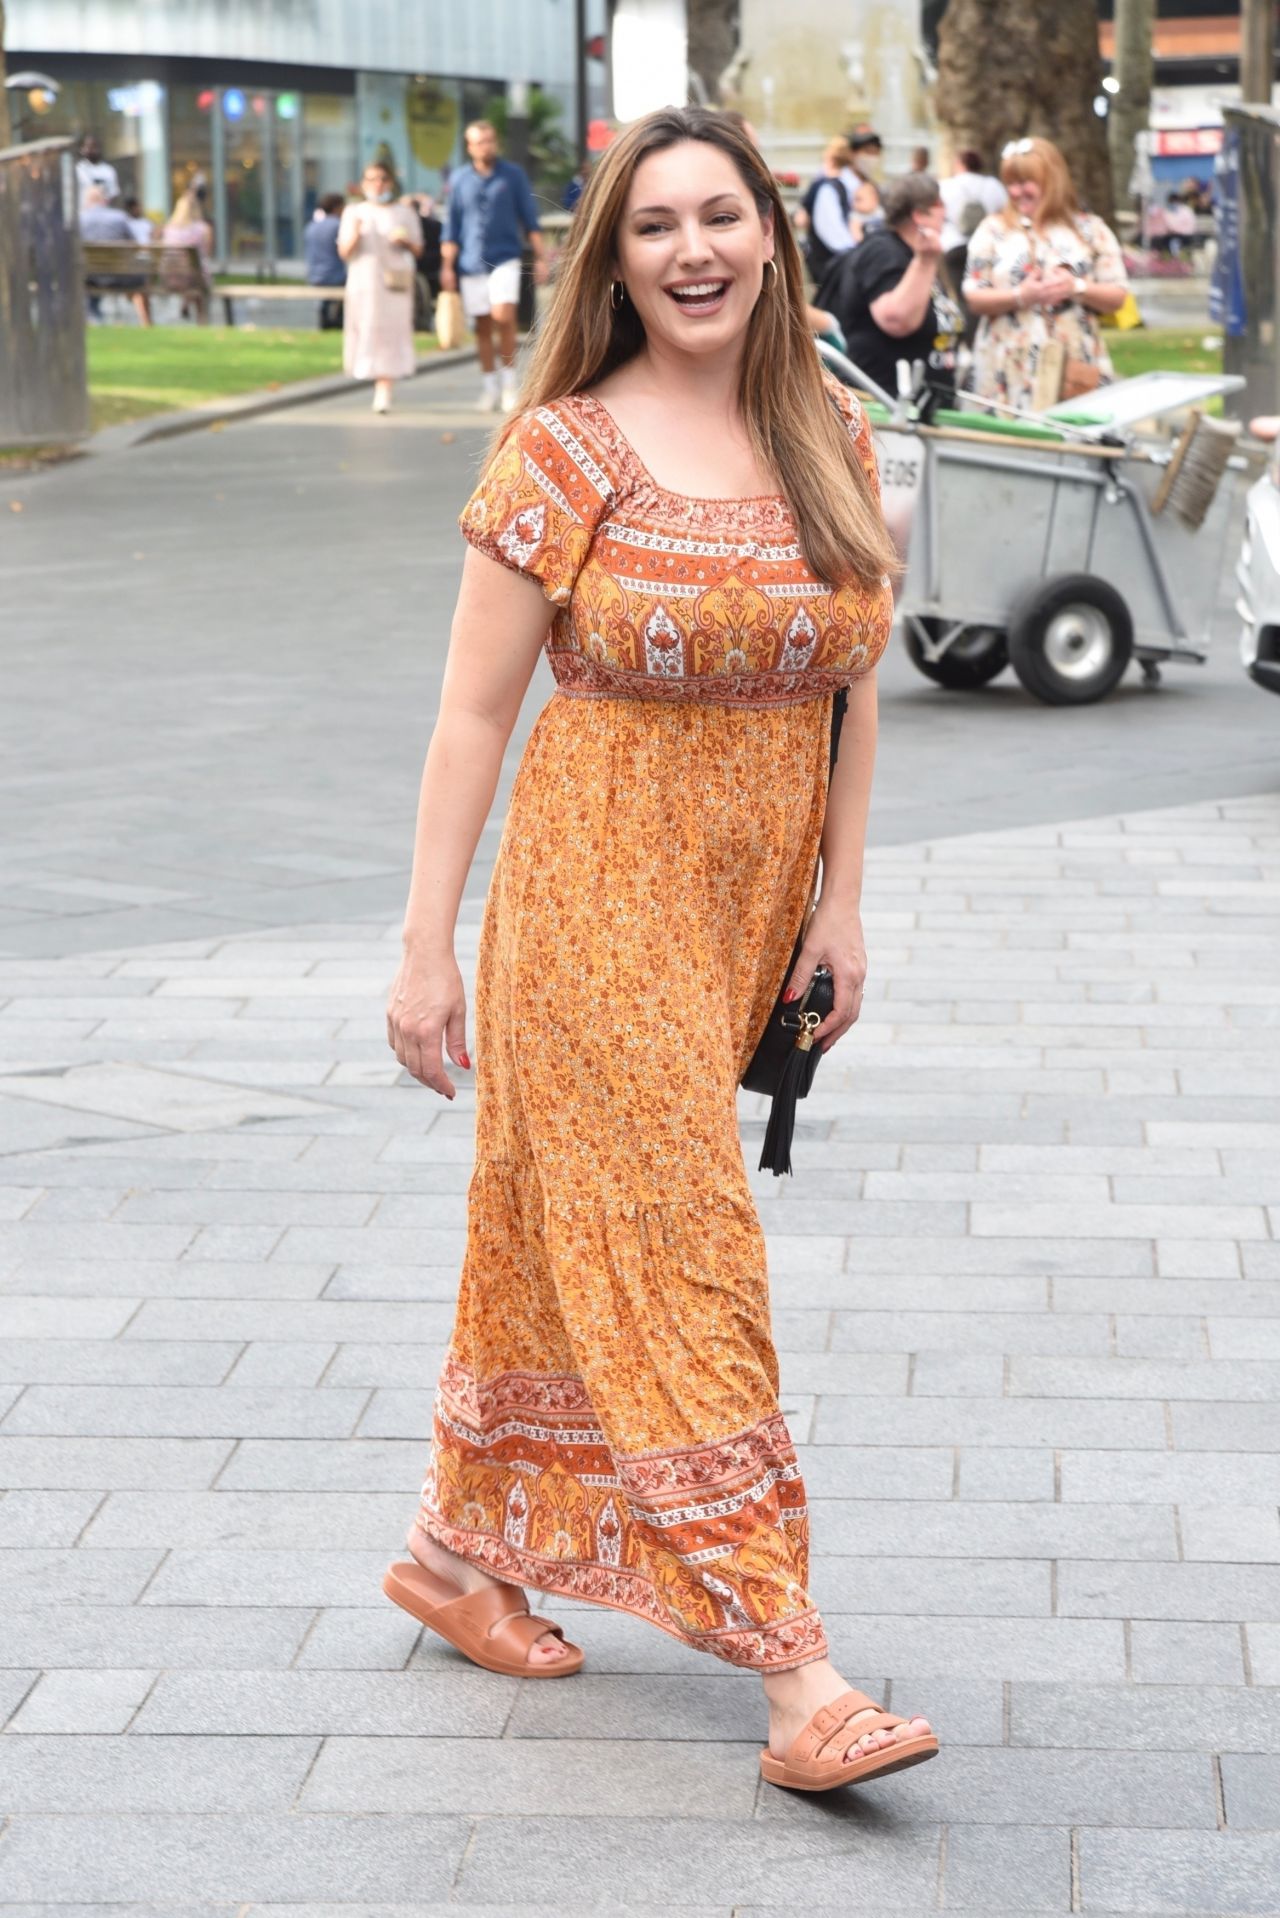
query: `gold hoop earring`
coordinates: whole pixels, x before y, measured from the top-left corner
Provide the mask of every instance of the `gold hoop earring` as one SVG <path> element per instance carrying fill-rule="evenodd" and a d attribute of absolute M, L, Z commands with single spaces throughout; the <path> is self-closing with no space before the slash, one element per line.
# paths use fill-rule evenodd
<path fill-rule="evenodd" d="M 766 266 L 772 269 L 773 275 L 773 281 L 769 283 L 771 287 L 776 285 L 779 275 L 777 266 L 775 260 L 771 258 L 765 261 Z M 763 284 L 763 275 L 762 277 L 762 286 Z"/>
<path fill-rule="evenodd" d="M 615 311 L 621 310 L 626 301 L 626 292 L 625 283 L 619 280 L 611 281 L 610 295 L 610 307 Z"/>

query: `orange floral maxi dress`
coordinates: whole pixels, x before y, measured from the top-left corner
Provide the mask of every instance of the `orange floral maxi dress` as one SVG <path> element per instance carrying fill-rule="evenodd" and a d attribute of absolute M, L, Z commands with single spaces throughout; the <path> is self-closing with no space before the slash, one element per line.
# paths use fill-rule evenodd
<path fill-rule="evenodd" d="M 826 1655 L 823 1625 L 808 1592 L 808 1528 L 803 1481 L 779 1405 L 763 1238 L 745 1173 L 736 1121 L 736 1089 L 784 976 L 816 858 L 825 805 L 832 691 L 873 668 L 892 623 L 889 587 L 832 589 L 809 572 L 783 498 L 699 501 L 666 493 L 643 468 L 602 403 L 580 394 L 521 417 L 461 517 L 464 535 L 485 554 L 538 580 L 556 608 L 547 646 L 559 688 L 536 721 L 515 782 L 484 916 L 475 998 L 477 1152 L 455 1326 L 440 1380 L 419 1522 L 439 1542 L 509 1581 L 629 1611 L 734 1665 L 780 1671 Z M 852 395 L 837 394 L 867 472 L 876 474 L 870 432 Z"/>

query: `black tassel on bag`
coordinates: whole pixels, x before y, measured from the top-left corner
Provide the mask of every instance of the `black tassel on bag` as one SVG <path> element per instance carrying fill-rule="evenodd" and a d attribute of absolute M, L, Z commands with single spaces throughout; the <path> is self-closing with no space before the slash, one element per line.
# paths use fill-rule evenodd
<path fill-rule="evenodd" d="M 808 1095 L 822 1051 L 813 1044 L 813 1033 L 834 1007 L 834 981 L 828 968 L 819 965 L 801 999 L 788 1005 L 780 995 L 741 1082 L 745 1089 L 772 1094 L 772 1103 L 758 1170 L 771 1170 L 775 1176 L 790 1175 L 797 1100 Z M 848 693 L 843 688 L 833 697 L 830 766 L 834 768 Z M 797 964 L 816 887 L 816 873 L 808 909 L 783 982 L 783 992 Z"/>
<path fill-rule="evenodd" d="M 775 1087 L 758 1170 L 772 1170 L 775 1176 L 792 1174 L 791 1150 L 798 1098 L 808 1095 L 820 1053 L 814 1049 L 813 1033 L 824 1015 L 816 1010 L 806 1010 L 800 1014 L 800 1029 L 787 1050 L 787 1055 Z"/>

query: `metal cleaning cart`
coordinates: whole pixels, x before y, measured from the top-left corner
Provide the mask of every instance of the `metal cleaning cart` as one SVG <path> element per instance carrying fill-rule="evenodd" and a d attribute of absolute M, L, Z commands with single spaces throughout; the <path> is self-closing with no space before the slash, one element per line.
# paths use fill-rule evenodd
<path fill-rule="evenodd" d="M 906 400 L 867 401 L 880 453 L 885 516 L 906 563 L 897 598 L 897 620 L 913 664 L 934 683 L 957 689 L 981 688 L 1010 664 L 1027 691 L 1049 705 L 1096 702 L 1114 689 L 1132 658 L 1152 682 L 1163 663 L 1204 661 L 1231 511 L 1235 427 L 1202 414 L 1205 401 L 1241 386 L 1238 377 L 1154 372 L 1107 386 L 1031 420 L 998 418 L 980 412 L 938 411 L 926 426 Z M 1184 412 L 1190 420 L 1175 441 L 1159 437 L 1148 423 Z M 839 376 L 867 391 L 855 367 L 828 352 L 823 356 Z"/>

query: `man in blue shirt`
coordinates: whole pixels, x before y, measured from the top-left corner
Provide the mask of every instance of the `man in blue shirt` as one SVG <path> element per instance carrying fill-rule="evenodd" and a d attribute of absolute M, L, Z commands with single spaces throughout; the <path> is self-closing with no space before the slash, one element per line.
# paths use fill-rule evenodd
<path fill-rule="evenodd" d="M 346 285 L 347 267 L 337 250 L 337 237 L 345 201 L 343 194 L 331 193 L 320 197 L 312 219 L 304 230 L 303 238 L 307 280 L 310 285 L 333 287 Z M 327 331 L 343 327 L 343 303 L 335 298 L 326 298 L 320 304 L 320 326 Z"/>
<path fill-rule="evenodd" d="M 525 238 L 533 252 L 535 280 L 542 285 L 548 276 L 535 202 L 528 178 L 520 167 L 500 158 L 496 131 L 488 121 L 467 126 L 465 137 L 469 163 L 452 177 L 442 248 L 441 286 L 446 290 L 460 289 L 465 312 L 474 325 L 482 376 L 481 411 L 513 410 L 519 397 L 515 361 L 522 242 Z M 501 388 L 496 365 L 501 358 Z"/>

